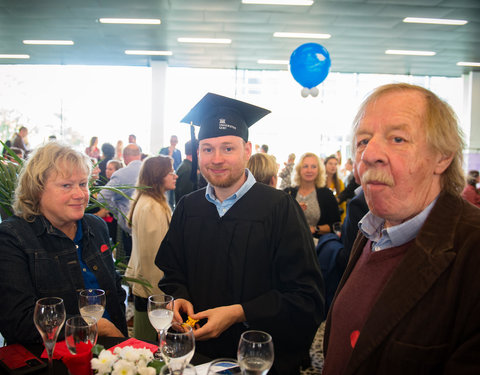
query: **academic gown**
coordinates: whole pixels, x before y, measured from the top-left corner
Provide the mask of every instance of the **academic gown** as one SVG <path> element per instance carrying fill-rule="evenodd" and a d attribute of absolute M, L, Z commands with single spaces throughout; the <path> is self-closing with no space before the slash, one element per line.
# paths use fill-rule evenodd
<path fill-rule="evenodd" d="M 158 285 L 162 290 L 178 298 L 190 300 L 196 313 L 210 308 L 240 303 L 243 307 L 247 321 L 230 327 L 217 338 L 206 341 L 197 341 L 197 351 L 212 358 L 225 357 L 235 357 L 241 333 L 249 328 L 266 331 L 272 335 L 275 349 L 275 361 L 271 373 L 286 374 L 298 373 L 299 363 L 306 357 L 314 336 L 323 316 L 324 302 L 324 287 L 309 229 L 299 205 L 288 194 L 257 182 L 252 188 L 220 218 L 215 206 L 205 199 L 205 188 L 192 193 L 181 199 L 173 215 L 170 228 L 161 245 L 155 262 L 165 275 Z"/>

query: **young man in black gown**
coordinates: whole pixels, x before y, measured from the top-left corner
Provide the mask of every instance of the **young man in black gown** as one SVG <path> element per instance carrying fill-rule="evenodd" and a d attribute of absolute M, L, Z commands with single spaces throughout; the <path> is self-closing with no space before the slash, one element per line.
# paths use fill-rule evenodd
<path fill-rule="evenodd" d="M 249 329 L 265 331 L 272 335 L 275 349 L 275 360 L 270 374 L 299 374 L 300 363 L 306 356 L 323 315 L 324 303 L 323 281 L 315 255 L 311 234 L 300 207 L 288 194 L 255 181 L 252 174 L 245 167 L 253 148 L 248 139 L 248 127 L 270 112 L 269 111 L 232 99 L 208 93 L 182 121 L 200 126 L 198 160 L 200 171 L 208 182 L 208 186 L 182 198 L 175 209 L 169 230 L 156 256 L 156 265 L 166 273 L 159 285 L 164 292 L 175 297 L 175 320 L 182 320 L 187 314 L 202 323 L 194 330 L 198 352 L 212 358 L 235 357 L 241 333 Z"/>

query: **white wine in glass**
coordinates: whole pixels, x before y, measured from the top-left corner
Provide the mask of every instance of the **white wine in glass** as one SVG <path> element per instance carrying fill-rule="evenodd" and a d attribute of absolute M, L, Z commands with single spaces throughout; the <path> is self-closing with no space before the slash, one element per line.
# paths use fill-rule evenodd
<path fill-rule="evenodd" d="M 65 326 L 65 337 L 66 345 L 69 350 L 71 354 L 76 355 L 78 350 L 79 345 L 83 344 L 90 345 L 93 347 L 96 343 L 98 335 L 98 331 L 97 322 L 95 318 L 89 317 L 84 318 L 83 316 L 78 315 L 67 319 Z"/>
<path fill-rule="evenodd" d="M 59 333 L 65 321 L 66 317 L 65 309 L 63 299 L 56 297 L 47 297 L 37 300 L 34 311 L 34 324 L 41 335 L 48 355 L 49 373 L 53 373 L 52 362 L 52 356 Z"/>
<path fill-rule="evenodd" d="M 245 375 L 263 375 L 267 374 L 273 363 L 274 359 L 274 351 L 272 338 L 267 332 L 251 330 L 252 331 L 247 331 L 242 334 L 239 343 L 237 357 L 240 367 Z"/>
<path fill-rule="evenodd" d="M 84 317 L 91 317 L 95 318 L 97 322 L 101 319 L 104 313 L 106 304 L 106 300 L 105 291 L 101 289 L 87 289 L 80 291 L 78 301 L 80 313 Z"/>
<path fill-rule="evenodd" d="M 148 301 L 147 308 L 149 320 L 150 322 L 157 332 L 158 338 L 160 341 L 160 336 L 163 330 L 169 327 L 173 319 L 174 298 L 172 296 L 164 294 L 156 294 L 148 297 Z M 154 355 L 157 358 L 161 358 L 160 347 Z"/>

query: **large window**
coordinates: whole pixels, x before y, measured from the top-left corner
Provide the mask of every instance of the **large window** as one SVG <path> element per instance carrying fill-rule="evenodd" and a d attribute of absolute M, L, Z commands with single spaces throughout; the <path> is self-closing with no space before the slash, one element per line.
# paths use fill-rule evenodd
<path fill-rule="evenodd" d="M 189 125 L 179 123 L 181 119 L 198 100 L 208 92 L 234 97 L 270 109 L 272 113 L 250 128 L 250 139 L 254 145 L 267 144 L 279 163 L 286 161 L 287 155 L 292 152 L 298 155 L 310 150 L 324 157 L 340 149 L 345 160 L 350 154 L 350 129 L 352 120 L 360 103 L 367 93 L 381 84 L 392 82 L 409 82 L 431 89 L 451 104 L 461 119 L 463 104 L 462 78 L 458 78 L 330 73 L 319 87 L 319 97 L 302 98 L 300 94 L 301 87 L 296 83 L 288 71 L 258 71 L 168 68 L 166 78 L 165 128 L 153 130 L 162 132 L 166 144 L 171 134 L 179 136 L 179 147 L 183 152 L 183 146 L 190 136 Z M 120 138 L 125 143 L 130 132 L 136 134 L 138 143 L 148 152 L 156 153 L 158 149 L 149 151 L 151 120 L 151 69 L 144 67 L 0 65 L 0 137 L 4 140 L 11 137 L 16 129 L 22 124 L 30 129 L 29 140 L 32 147 L 44 142 L 50 134 L 54 134 L 82 150 L 93 136 L 99 136 L 99 144 L 109 142 L 115 145 Z"/>

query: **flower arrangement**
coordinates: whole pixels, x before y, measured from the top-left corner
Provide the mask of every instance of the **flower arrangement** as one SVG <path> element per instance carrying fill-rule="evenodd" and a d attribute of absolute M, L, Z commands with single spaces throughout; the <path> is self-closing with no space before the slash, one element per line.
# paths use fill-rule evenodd
<path fill-rule="evenodd" d="M 134 348 L 131 346 L 127 346 L 122 348 L 118 347 L 114 349 L 113 353 L 108 350 L 102 350 L 98 356 L 98 358 L 93 358 L 91 361 L 91 366 L 95 374 L 100 375 L 108 374 L 109 375 L 156 375 L 163 365 L 163 362 L 154 359 L 152 352 L 148 349 L 144 348 Z"/>

